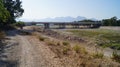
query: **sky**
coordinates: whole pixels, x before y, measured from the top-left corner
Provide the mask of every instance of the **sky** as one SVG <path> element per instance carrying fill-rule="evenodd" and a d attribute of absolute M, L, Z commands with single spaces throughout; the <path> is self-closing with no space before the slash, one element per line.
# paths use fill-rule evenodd
<path fill-rule="evenodd" d="M 41 19 L 51 17 L 49 18 L 60 17 L 64 17 L 69 16 L 73 17 L 82 16 L 88 18 L 94 18 L 99 19 L 110 18 L 114 16 L 118 17 L 119 19 L 120 17 L 120 0 L 22 0 L 22 7 L 23 7 L 25 11 L 22 17 L 20 18 L 25 19 Z"/>

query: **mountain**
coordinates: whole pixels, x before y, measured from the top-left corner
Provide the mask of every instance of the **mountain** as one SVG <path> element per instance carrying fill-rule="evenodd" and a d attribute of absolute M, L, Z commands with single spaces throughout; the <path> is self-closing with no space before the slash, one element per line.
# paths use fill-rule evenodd
<path fill-rule="evenodd" d="M 19 20 L 27 22 L 31 21 L 42 22 L 68 22 L 79 21 L 83 20 L 88 19 L 88 18 L 80 16 L 77 16 L 76 18 L 68 16 L 66 17 L 59 17 L 51 18 L 39 19 L 17 19 Z M 92 20 L 96 21 L 98 19 L 93 18 L 89 19 Z"/>
<path fill-rule="evenodd" d="M 43 21 L 54 22 L 67 22 L 78 21 L 86 19 L 87 18 L 79 16 L 75 18 L 68 16 L 66 17 L 59 17 L 51 18 L 47 18 L 39 20 L 39 21 Z"/>

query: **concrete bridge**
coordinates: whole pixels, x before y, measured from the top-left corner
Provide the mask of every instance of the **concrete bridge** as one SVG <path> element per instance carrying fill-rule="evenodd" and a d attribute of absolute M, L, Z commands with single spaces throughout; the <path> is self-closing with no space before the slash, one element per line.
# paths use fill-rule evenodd
<path fill-rule="evenodd" d="M 72 28 L 80 28 L 80 26 L 86 27 L 89 28 L 99 28 L 101 26 L 101 22 L 26 22 L 26 25 L 33 25 L 42 24 L 43 25 L 45 29 L 49 29 L 51 25 L 53 26 L 54 25 L 59 27 L 57 28 L 63 29 L 67 27 L 68 26 L 72 26 Z"/>

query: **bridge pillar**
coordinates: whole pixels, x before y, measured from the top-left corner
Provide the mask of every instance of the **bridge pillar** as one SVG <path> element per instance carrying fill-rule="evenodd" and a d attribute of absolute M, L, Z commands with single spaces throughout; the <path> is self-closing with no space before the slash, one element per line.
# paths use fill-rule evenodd
<path fill-rule="evenodd" d="M 63 28 L 62 29 L 66 28 L 66 25 L 64 24 L 59 24 L 59 28 Z"/>
<path fill-rule="evenodd" d="M 49 29 L 50 28 L 50 24 L 49 23 L 45 23 L 44 26 L 45 29 Z"/>

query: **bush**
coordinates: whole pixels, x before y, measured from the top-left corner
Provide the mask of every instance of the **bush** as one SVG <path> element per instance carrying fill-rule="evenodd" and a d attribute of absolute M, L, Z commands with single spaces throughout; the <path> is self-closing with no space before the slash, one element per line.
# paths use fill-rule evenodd
<path fill-rule="evenodd" d="M 88 54 L 88 53 L 85 48 L 78 45 L 75 45 L 73 48 L 73 50 L 77 53 Z"/>
<path fill-rule="evenodd" d="M 64 47 L 62 52 L 64 53 L 62 54 L 67 54 L 67 53 L 70 49 L 68 47 Z"/>
<path fill-rule="evenodd" d="M 22 30 L 24 25 L 25 27 L 25 23 L 20 21 L 14 24 L 14 25 L 21 28 Z"/>
<path fill-rule="evenodd" d="M 120 54 L 117 54 L 117 52 L 115 50 L 112 55 L 112 59 L 115 60 L 115 61 L 120 63 Z"/>
<path fill-rule="evenodd" d="M 70 45 L 70 43 L 65 41 L 63 43 L 64 46 Z"/>
<path fill-rule="evenodd" d="M 79 53 L 81 49 L 81 47 L 77 45 L 76 44 L 73 48 L 76 53 Z"/>
<path fill-rule="evenodd" d="M 45 39 L 44 37 L 39 36 L 39 40 L 42 41 L 46 40 Z"/>
<path fill-rule="evenodd" d="M 97 53 L 99 52 L 93 54 L 94 59 L 95 58 L 103 58 L 104 56 L 104 54 L 102 53 Z"/>

